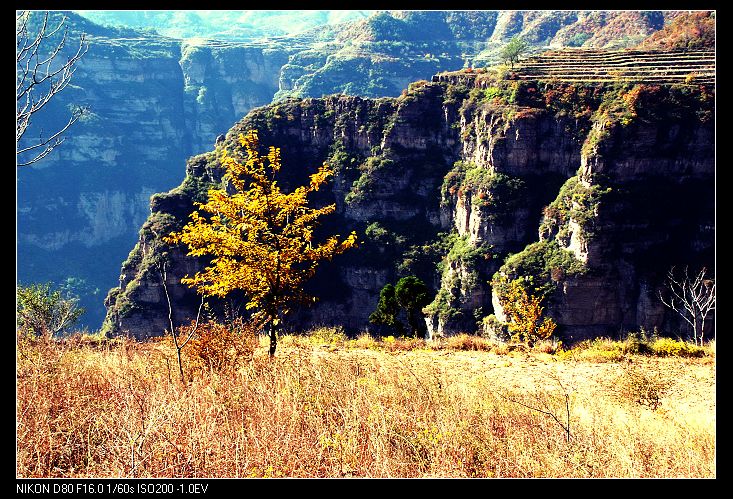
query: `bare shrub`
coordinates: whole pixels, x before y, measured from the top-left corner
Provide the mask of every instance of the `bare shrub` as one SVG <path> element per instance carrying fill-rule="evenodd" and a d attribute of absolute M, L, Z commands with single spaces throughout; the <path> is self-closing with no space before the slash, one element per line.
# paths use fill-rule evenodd
<path fill-rule="evenodd" d="M 671 386 L 671 380 L 656 373 L 650 373 L 642 367 L 631 363 L 624 366 L 623 372 L 617 379 L 615 384 L 618 396 L 624 401 L 647 407 L 652 410 L 658 409 L 661 404 L 661 399 Z"/>
<path fill-rule="evenodd" d="M 243 362 L 251 361 L 255 350 L 258 345 L 257 330 L 254 324 L 245 322 L 241 319 L 237 319 L 228 325 L 215 322 L 208 322 L 200 324 L 190 342 L 186 354 L 190 360 L 190 366 L 193 371 L 204 372 L 208 370 L 219 371 L 230 369 L 235 369 Z M 179 337 L 187 337 L 196 326 L 193 320 L 189 325 L 179 327 Z"/>
<path fill-rule="evenodd" d="M 689 275 L 687 266 L 678 277 L 674 267 L 669 270 L 665 284 L 668 290 L 667 297 L 660 290 L 659 297 L 663 304 L 677 313 L 690 326 L 694 343 L 699 346 L 703 346 L 704 340 L 705 324 L 708 317 L 714 312 L 716 304 L 716 286 L 715 279 L 706 277 L 707 268 L 702 268 L 697 274 Z"/>

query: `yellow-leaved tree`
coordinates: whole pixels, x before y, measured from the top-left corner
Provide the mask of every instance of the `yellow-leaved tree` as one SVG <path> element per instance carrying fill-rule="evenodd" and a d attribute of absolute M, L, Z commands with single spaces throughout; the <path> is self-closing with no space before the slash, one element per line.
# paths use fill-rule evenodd
<path fill-rule="evenodd" d="M 501 305 L 508 320 L 507 325 L 513 339 L 526 342 L 531 346 L 535 341 L 550 338 L 556 327 L 556 323 L 549 317 L 542 317 L 543 307 L 540 306 L 541 300 L 536 296 L 529 294 L 522 279 L 516 279 L 507 283 L 505 277 L 502 283 L 506 289 L 500 299 Z"/>
<path fill-rule="evenodd" d="M 277 331 L 284 315 L 290 311 L 293 304 L 314 301 L 303 292 L 303 284 L 313 276 L 320 261 L 328 260 L 354 246 L 357 235 L 353 232 L 341 241 L 337 234 L 319 242 L 314 241 L 314 230 L 321 216 L 335 212 L 335 204 L 314 208 L 308 206 L 308 195 L 326 183 L 333 171 L 325 162 L 310 178 L 310 183 L 286 193 L 281 190 L 276 178 L 281 168 L 280 149 L 270 146 L 267 155 L 260 155 L 257 132 L 253 130 L 238 137 L 246 153 L 246 161 L 240 162 L 224 151 L 220 162 L 225 171 L 224 180 L 231 188 L 209 189 L 207 203 L 197 203 L 198 210 L 189 215 L 191 219 L 180 232 L 174 232 L 165 239 L 167 243 L 188 245 L 190 256 L 213 256 L 210 265 L 192 277 L 187 276 L 180 280 L 205 296 L 223 297 L 236 290 L 244 291 L 247 301 L 245 305 L 269 332 L 270 342 L 269 355 L 274 356 L 277 344 Z"/>

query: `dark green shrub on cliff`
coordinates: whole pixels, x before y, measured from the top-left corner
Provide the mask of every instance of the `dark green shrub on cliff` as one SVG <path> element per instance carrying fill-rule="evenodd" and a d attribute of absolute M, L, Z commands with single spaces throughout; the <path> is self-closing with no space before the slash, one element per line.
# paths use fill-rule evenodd
<path fill-rule="evenodd" d="M 373 241 L 381 247 L 400 247 L 406 242 L 406 238 L 388 229 L 377 222 L 373 222 L 366 227 L 365 232 L 367 239 Z"/>
<path fill-rule="evenodd" d="M 444 105 L 452 105 L 461 102 L 467 98 L 469 94 L 469 89 L 464 85 L 446 85 L 444 96 Z"/>
<path fill-rule="evenodd" d="M 178 205 L 185 203 L 190 204 L 193 208 L 193 203 L 206 201 L 209 189 L 217 188 L 218 184 L 212 182 L 205 176 L 187 175 L 182 183 L 178 186 L 166 193 L 160 193 L 152 195 L 151 202 L 157 211 L 174 212 Z M 217 164 L 213 154 L 209 154 L 207 158 L 206 168 L 210 170 L 216 168 Z"/>
<path fill-rule="evenodd" d="M 426 240 L 411 245 L 402 253 L 401 258 L 397 263 L 396 268 L 396 273 L 400 276 L 415 275 L 422 278 L 428 282 L 435 276 L 436 268 L 439 275 L 442 271 L 442 260 L 451 247 L 453 240 L 447 232 L 438 232 L 435 236 Z"/>
<path fill-rule="evenodd" d="M 526 189 L 525 183 L 522 179 L 497 172 L 493 172 L 489 169 L 469 162 L 459 161 L 454 164 L 453 169 L 445 176 L 441 188 L 441 205 L 449 205 L 454 198 L 469 192 L 473 195 L 471 201 L 473 205 L 484 209 L 484 215 L 490 222 L 501 223 L 506 222 L 519 205 Z"/>
<path fill-rule="evenodd" d="M 637 116 L 633 101 L 629 96 L 634 88 L 629 84 L 618 84 L 606 88 L 602 95 L 602 100 L 594 116 L 594 121 L 599 122 L 605 121 L 615 123 L 619 123 L 624 126 L 631 124 Z"/>
<path fill-rule="evenodd" d="M 448 204 L 453 196 L 460 195 L 467 190 L 473 192 L 483 191 L 485 192 L 489 190 L 497 184 L 497 178 L 499 174 L 493 174 L 489 169 L 470 162 L 460 160 L 456 162 L 451 170 L 444 178 L 441 188 L 441 201 L 444 205 Z"/>
<path fill-rule="evenodd" d="M 429 290 L 423 281 L 414 276 L 407 276 L 400 279 L 395 286 L 389 284 L 385 285 L 381 291 L 377 307 L 369 319 L 371 323 L 387 327 L 390 331 L 400 335 L 404 333 L 405 327 L 400 319 L 401 315 L 407 320 L 409 333 L 416 337 L 424 336 L 426 328 L 420 313 L 422 309 L 429 301 Z"/>
<path fill-rule="evenodd" d="M 349 170 L 356 169 L 359 161 L 359 158 L 355 155 L 349 153 L 344 145 L 342 140 L 337 140 L 331 147 L 330 151 L 331 151 L 330 155 L 326 162 L 328 164 L 334 169 L 334 173 L 337 175 Z"/>
<path fill-rule="evenodd" d="M 576 120 L 589 121 L 595 109 L 600 105 L 603 88 L 601 84 L 591 84 L 569 83 L 557 81 L 538 82 L 538 91 L 543 100 L 544 108 L 554 113 L 556 117 L 568 117 Z M 581 132 L 585 130 L 584 125 Z"/>
<path fill-rule="evenodd" d="M 397 278 L 413 275 L 432 285 L 436 278 L 436 267 L 453 243 L 447 243 L 447 233 L 438 232 L 438 228 L 420 215 L 403 220 L 387 219 L 367 223 L 363 230 L 364 236 L 363 241 L 353 255 L 354 265 L 365 266 L 388 270 L 388 275 Z"/>
<path fill-rule="evenodd" d="M 475 267 L 480 260 L 487 260 L 492 258 L 491 246 L 476 246 L 472 245 L 468 234 L 461 236 L 454 234 L 453 239 L 453 243 L 446 257 L 448 262 L 459 262 L 464 266 L 469 267 Z"/>
<path fill-rule="evenodd" d="M 441 186 L 441 205 L 448 205 L 450 202 L 452 197 L 458 193 L 458 190 L 464 181 L 467 167 L 467 163 L 463 161 L 457 161 L 454 166 L 446 175 Z"/>
<path fill-rule="evenodd" d="M 427 316 L 437 316 L 440 320 L 445 322 L 458 319 L 464 314 L 458 307 L 456 298 L 447 290 L 445 289 L 440 289 L 434 300 L 422 310 Z"/>
<path fill-rule="evenodd" d="M 517 80 L 508 83 L 508 94 L 509 92 L 508 102 L 514 105 L 530 107 L 544 107 L 544 102 L 537 88 L 537 83 L 533 81 Z"/>
<path fill-rule="evenodd" d="M 368 195 L 374 192 L 378 183 L 377 176 L 385 170 L 392 168 L 395 164 L 393 160 L 382 157 L 369 157 L 365 163 L 359 166 L 359 170 L 363 172 L 359 178 L 353 184 L 351 190 L 344 199 L 347 204 L 356 204 L 364 201 Z"/>
<path fill-rule="evenodd" d="M 602 128 L 597 128 L 595 127 L 591 129 L 582 145 L 581 152 L 583 156 L 588 157 L 597 156 L 599 153 L 598 149 L 600 144 L 601 144 L 611 138 L 611 126 L 605 126 Z"/>
<path fill-rule="evenodd" d="M 140 234 L 146 239 L 159 239 L 176 229 L 182 224 L 176 217 L 168 213 L 158 212 L 153 212 L 148 218 L 141 229 Z"/>
<path fill-rule="evenodd" d="M 712 117 L 714 108 L 714 91 L 705 86 L 692 87 L 685 85 L 666 86 L 647 84 L 618 83 L 604 86 L 602 92 L 594 91 L 593 96 L 600 96 L 600 101 L 593 115 L 593 121 L 602 125 L 602 132 L 607 132 L 614 126 L 627 127 L 635 123 L 656 122 L 662 121 L 671 122 L 679 121 L 685 123 L 696 121 L 706 122 Z M 590 153 L 592 146 L 605 136 L 601 133 L 589 138 L 583 150 L 584 154 Z M 596 142 L 588 144 L 589 140 Z"/>
<path fill-rule="evenodd" d="M 346 196 L 344 201 L 348 204 L 356 204 L 364 201 L 369 194 L 373 192 L 376 184 L 374 177 L 364 172 L 353 184 L 350 191 Z"/>
<path fill-rule="evenodd" d="M 585 264 L 576 258 L 573 253 L 560 247 L 556 240 L 544 240 L 531 244 L 519 253 L 508 257 L 505 262 L 493 278 L 491 284 L 500 297 L 503 291 L 501 284 L 505 279 L 501 276 L 508 276 L 510 281 L 521 277 L 527 279 L 531 284 L 541 300 L 545 299 L 554 291 L 557 281 L 576 275 L 583 274 L 586 270 Z"/>
<path fill-rule="evenodd" d="M 442 286 L 438 293 L 431 303 L 424 308 L 423 312 L 429 316 L 436 316 L 443 321 L 464 320 L 466 312 L 460 309 L 461 296 L 469 296 L 477 290 L 481 281 L 488 278 L 481 269 L 485 267 L 482 263 L 496 257 L 492 252 L 493 247 L 489 245 L 475 246 L 471 244 L 469 235 L 460 236 L 453 231 L 445 240 L 451 247 L 437 268 L 442 275 Z M 461 271 L 454 271 L 455 267 L 460 267 Z"/>
<path fill-rule="evenodd" d="M 122 263 L 122 270 L 132 270 L 137 269 L 142 261 L 143 254 L 140 245 L 138 241 L 128 255 L 127 259 Z"/>
<path fill-rule="evenodd" d="M 413 94 L 418 93 L 420 89 L 430 84 L 427 80 L 417 80 L 419 81 L 412 82 L 408 84 L 408 92 L 409 94 Z"/>
<path fill-rule="evenodd" d="M 150 215 L 140 230 L 140 238 L 143 242 L 138 241 L 122 265 L 123 271 L 138 273 L 158 264 L 166 258 L 168 246 L 161 238 L 171 232 L 180 228 L 183 222 L 170 214 L 156 211 Z"/>
<path fill-rule="evenodd" d="M 556 199 L 543 210 L 545 216 L 540 229 L 541 233 L 550 233 L 555 229 L 559 229 L 557 236 L 560 240 L 567 237 L 567 224 L 572 218 L 580 227 L 582 235 L 587 240 L 594 236 L 594 222 L 599 204 L 613 189 L 597 184 L 585 185 L 576 175 L 567 180 L 560 190 Z"/>

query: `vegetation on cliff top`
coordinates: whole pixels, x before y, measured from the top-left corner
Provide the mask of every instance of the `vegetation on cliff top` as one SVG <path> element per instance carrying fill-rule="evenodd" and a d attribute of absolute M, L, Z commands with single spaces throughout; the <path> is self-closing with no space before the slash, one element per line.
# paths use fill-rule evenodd
<path fill-rule="evenodd" d="M 455 204 L 457 199 L 471 196 L 471 205 L 480 209 L 486 220 L 501 225 L 506 224 L 511 220 L 511 216 L 521 204 L 523 196 L 526 192 L 525 182 L 520 178 L 510 176 L 472 163 L 459 160 L 455 163 L 453 168 L 444 178 L 441 188 L 441 205 Z"/>
<path fill-rule="evenodd" d="M 686 50 L 697 49 L 714 49 L 716 40 L 715 25 L 716 17 L 714 11 L 697 11 L 695 12 L 682 12 L 674 17 L 660 30 L 650 35 L 639 44 L 638 48 L 645 49 L 673 50 L 682 49 Z"/>

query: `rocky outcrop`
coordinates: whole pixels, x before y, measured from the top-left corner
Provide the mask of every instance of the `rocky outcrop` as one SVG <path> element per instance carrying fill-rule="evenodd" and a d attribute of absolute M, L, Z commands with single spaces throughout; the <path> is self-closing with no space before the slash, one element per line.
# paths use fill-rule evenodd
<path fill-rule="evenodd" d="M 577 175 L 568 180 L 545 214 L 539 234 L 540 240 L 549 243 L 555 241 L 560 249 L 567 250 L 585 269 L 572 275 L 564 275 L 562 265 L 552 268 L 560 277 L 549 280 L 548 313 L 556 319 L 568 339 L 577 340 L 604 334 L 616 334 L 641 328 L 685 334 L 686 328 L 677 315 L 665 309 L 658 295 L 665 292 L 663 276 L 673 266 L 705 267 L 714 275 L 714 148 L 712 110 L 706 90 L 686 102 L 671 97 L 681 90 L 670 87 L 639 86 L 641 92 L 653 95 L 654 101 L 647 100 L 644 108 L 638 104 L 633 118 L 597 113 L 586 141 Z M 500 270 L 513 277 L 520 274 L 529 254 L 526 250 Z M 496 309 L 500 307 L 496 288 L 492 299 Z M 551 259 L 544 255 L 546 265 Z"/>
<path fill-rule="evenodd" d="M 431 86 L 420 91 L 420 96 L 401 100 L 370 100 L 353 97 L 334 97 L 317 100 L 291 101 L 255 110 L 231 130 L 220 147 L 234 149 L 238 133 L 251 128 L 258 128 L 261 144 L 277 144 L 282 149 L 283 165 L 304 165 L 286 170 L 284 183 L 292 185 L 306 181 L 309 171 L 326 160 L 336 167 L 337 175 L 320 202 L 336 200 L 340 212 L 325 226 L 339 233 L 346 233 L 344 226 L 353 227 L 363 235 L 366 226 L 375 221 L 393 224 L 395 229 L 407 235 L 415 225 L 426 228 L 413 243 L 429 242 L 441 229 L 432 222 L 439 219 L 438 207 L 430 205 L 450 164 L 431 142 L 436 137 L 443 137 L 443 142 L 458 144 L 448 123 L 424 121 L 425 111 L 437 109 L 436 116 L 442 116 L 443 87 Z M 186 180 L 181 188 L 153 198 L 153 214 L 143 227 L 138 244 L 122 268 L 122 274 L 132 276 L 131 285 L 125 280 L 107 297 L 108 313 L 105 327 L 113 334 L 123 332 L 139 337 L 159 335 L 160 328 L 139 327 L 147 323 L 164 325 L 158 317 L 167 317 L 167 303 L 164 299 L 159 260 L 155 255 L 165 252 L 170 260 L 167 284 L 169 291 L 183 299 L 175 301 L 178 324 L 192 317 L 197 301 L 194 293 L 178 283 L 181 277 L 194 271 L 201 263 L 194 260 L 182 263 L 175 252 L 164 249 L 160 237 L 181 225 L 193 207 L 192 196 L 206 196 L 200 180 L 219 180 L 221 173 L 215 154 L 197 156 L 189 162 Z M 311 284 L 321 303 L 297 313 L 297 322 L 313 324 L 340 323 L 351 329 L 361 328 L 372 311 L 380 290 L 396 273 L 394 266 L 380 259 L 375 242 L 362 241 L 363 252 L 345 256 L 336 262 L 323 264 L 320 273 Z M 408 136 L 403 123 L 416 123 Z M 159 231 L 150 230 L 154 226 L 165 227 Z"/>
<path fill-rule="evenodd" d="M 279 87 L 279 70 L 288 60 L 287 50 L 277 49 L 266 49 L 244 45 L 192 43 L 183 41 L 181 48 L 181 56 L 179 63 L 183 74 L 184 96 L 183 104 L 190 140 L 191 150 L 195 153 L 201 152 L 210 147 L 217 135 L 225 132 L 233 122 L 253 108 L 270 102 Z"/>
<path fill-rule="evenodd" d="M 366 329 L 381 287 L 406 275 L 417 275 L 433 289 L 436 299 L 424 310 L 431 335 L 477 331 L 488 315 L 502 316 L 501 303 L 490 282 L 495 273 L 530 276 L 547 294 L 547 310 L 559 323 L 559 335 L 573 339 L 640 328 L 674 328 L 674 319 L 656 297 L 669 264 L 713 265 L 714 232 L 712 190 L 714 159 L 711 88 L 685 89 L 662 87 L 570 86 L 566 84 L 496 80 L 469 88 L 440 82 L 412 84 L 406 95 L 396 99 L 364 99 L 347 96 L 288 101 L 254 110 L 230 130 L 218 148 L 236 148 L 236 135 L 252 128 L 258 129 L 261 143 L 281 147 L 286 185 L 303 183 L 311 169 L 325 161 L 335 166 L 337 174 L 318 202 L 336 202 L 337 210 L 323 230 L 343 234 L 356 229 L 361 246 L 324 265 L 308 288 L 321 299 L 314 307 L 294 313 L 288 326 L 298 329 L 317 324 L 341 324 L 354 331 Z M 161 242 L 161 234 L 181 226 L 194 198 L 205 196 L 206 186 L 219 182 L 221 173 L 215 152 L 189 160 L 186 179 L 180 188 L 154 197 L 151 215 L 121 273 L 127 276 L 108 296 L 107 333 L 144 337 L 160 334 L 168 306 L 162 298 L 161 255 L 167 263 L 167 287 L 174 299 L 177 324 L 192 318 L 199 303 L 194 292 L 177 284 L 182 276 L 197 271 L 205 262 L 182 256 L 180 248 L 170 248 Z M 674 202 L 682 195 L 700 200 L 693 211 Z M 223 310 L 225 304 L 212 302 L 213 310 Z"/>

